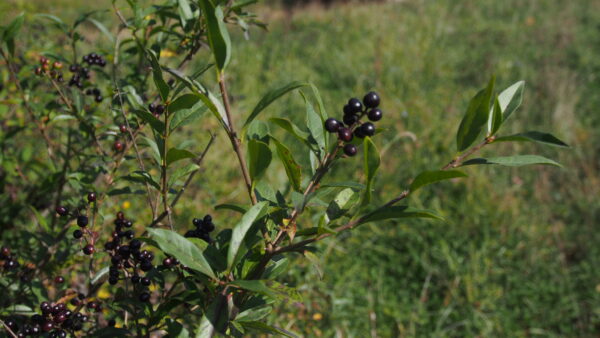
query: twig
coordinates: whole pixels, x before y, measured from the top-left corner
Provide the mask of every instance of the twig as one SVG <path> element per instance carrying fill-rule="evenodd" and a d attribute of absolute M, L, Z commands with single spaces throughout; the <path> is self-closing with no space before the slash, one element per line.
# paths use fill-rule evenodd
<path fill-rule="evenodd" d="M 12 337 L 17 338 L 19 337 L 13 332 L 11 328 L 9 328 L 7 324 L 4 321 L 0 320 L 0 322 Z"/>

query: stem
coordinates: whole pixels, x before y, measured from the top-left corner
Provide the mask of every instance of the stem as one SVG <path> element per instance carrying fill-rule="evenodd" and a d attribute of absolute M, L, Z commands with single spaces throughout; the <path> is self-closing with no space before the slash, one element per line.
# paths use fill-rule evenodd
<path fill-rule="evenodd" d="M 173 230 L 173 224 L 172 219 L 171 210 L 168 203 L 168 197 L 167 174 L 167 157 L 168 147 L 169 125 L 169 117 L 168 104 L 165 110 L 164 115 L 165 130 L 163 136 L 163 148 L 162 171 L 162 196 L 164 211 L 167 215 L 168 223 L 171 230 Z"/>
<path fill-rule="evenodd" d="M 253 205 L 257 203 L 256 197 L 252 190 L 252 183 L 246 163 L 240 146 L 241 142 L 237 135 L 234 127 L 228 95 L 223 72 L 219 72 L 218 78 L 221 95 L 228 122 L 228 127 L 226 130 L 230 139 L 233 148 L 237 156 L 245 183 L 248 191 L 248 193 Z"/>
<path fill-rule="evenodd" d="M 18 338 L 18 336 L 8 327 L 4 321 L 0 320 L 0 322 L 11 336 L 15 338 Z"/>

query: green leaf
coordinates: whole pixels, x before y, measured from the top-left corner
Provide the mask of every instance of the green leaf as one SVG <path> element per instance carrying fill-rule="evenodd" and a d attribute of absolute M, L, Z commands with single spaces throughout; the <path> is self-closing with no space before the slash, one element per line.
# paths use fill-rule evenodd
<path fill-rule="evenodd" d="M 180 110 L 184 109 L 188 109 L 192 107 L 200 100 L 200 96 L 198 94 L 194 94 L 188 93 L 178 97 L 169 104 L 168 109 L 169 113 L 174 113 Z"/>
<path fill-rule="evenodd" d="M 265 305 L 257 307 L 248 309 L 240 313 L 236 316 L 236 321 L 252 321 L 261 320 L 272 312 L 273 308 L 269 305 Z"/>
<path fill-rule="evenodd" d="M 182 167 L 177 168 L 168 178 L 168 186 L 172 186 L 174 184 L 181 178 L 187 176 L 193 172 L 197 171 L 200 167 L 195 163 L 191 163 L 187 165 Z"/>
<path fill-rule="evenodd" d="M 190 336 L 188 331 L 183 325 L 176 321 L 168 318 L 167 323 L 167 329 L 168 337 L 177 338 L 189 338 L 189 335 Z"/>
<path fill-rule="evenodd" d="M 196 155 L 189 151 L 184 149 L 172 148 L 168 150 L 166 160 L 167 166 L 177 161 L 190 158 L 194 158 L 197 156 Z"/>
<path fill-rule="evenodd" d="M 24 21 L 24 13 L 22 12 L 16 16 L 10 24 L 8 24 L 4 30 L 3 39 L 6 43 L 9 40 L 14 39 L 17 33 L 18 33 L 22 26 Z"/>
<path fill-rule="evenodd" d="M 478 158 L 469 160 L 463 163 L 462 166 L 484 164 L 495 164 L 514 167 L 528 165 L 540 164 L 543 165 L 552 165 L 562 167 L 559 163 L 539 155 L 517 155 L 515 156 L 500 157 L 488 158 Z"/>
<path fill-rule="evenodd" d="M 260 202 L 253 206 L 243 215 L 241 220 L 235 225 L 232 231 L 232 236 L 228 251 L 227 262 L 227 268 L 229 272 L 236 265 L 239 260 L 245 253 L 240 248 L 244 239 L 254 223 L 266 210 L 268 203 L 266 202 Z"/>
<path fill-rule="evenodd" d="M 153 157 L 157 164 L 161 164 L 161 152 L 156 142 L 153 140 L 145 136 L 141 136 L 142 141 L 143 141 L 149 146 L 152 151 L 152 153 Z"/>
<path fill-rule="evenodd" d="M 329 187 L 334 188 L 353 188 L 359 190 L 365 189 L 365 185 L 355 182 L 333 182 L 329 183 L 321 184 L 321 188 L 325 188 Z"/>
<path fill-rule="evenodd" d="M 433 171 L 426 171 L 422 172 L 414 179 L 409 188 L 410 192 L 413 192 L 422 187 L 433 183 L 454 178 L 461 177 L 467 177 L 466 173 L 456 170 L 437 170 Z"/>
<path fill-rule="evenodd" d="M 203 114 L 209 109 L 202 103 L 199 103 L 188 109 L 183 109 L 178 111 L 174 113 L 169 123 L 170 133 L 177 128 L 187 125 L 201 118 Z"/>
<path fill-rule="evenodd" d="M 194 19 L 194 16 L 189 3 L 188 0 L 178 0 L 178 9 L 180 17 L 182 21 L 182 24 L 185 25 L 187 21 Z"/>
<path fill-rule="evenodd" d="M 364 160 L 364 171 L 366 179 L 366 187 L 361 205 L 366 205 L 371 202 L 372 192 L 372 188 L 374 180 L 375 175 L 379 167 L 380 163 L 380 158 L 378 150 L 373 142 L 370 137 L 365 137 L 363 142 Z"/>
<path fill-rule="evenodd" d="M 290 121 L 287 119 L 274 117 L 269 119 L 269 122 L 275 124 L 285 130 L 292 135 L 302 142 L 308 145 L 308 138 L 310 134 L 302 130 Z"/>
<path fill-rule="evenodd" d="M 410 218 L 428 218 L 440 220 L 444 220 L 442 217 L 429 210 L 425 210 L 417 209 L 406 206 L 384 206 L 370 213 L 364 217 L 362 219 L 358 224 L 361 224 L 371 222 L 382 221 L 391 219 Z"/>
<path fill-rule="evenodd" d="M 153 79 L 161 97 L 163 102 L 167 102 L 170 89 L 166 82 L 164 80 L 162 74 L 162 70 L 160 66 L 155 52 L 151 49 L 147 49 L 147 53 L 153 73 Z M 204 0 L 207 1 L 209 0 Z"/>
<path fill-rule="evenodd" d="M 494 101 L 490 116 L 488 122 L 488 136 L 491 136 L 495 134 L 499 129 L 502 124 L 503 120 L 502 115 L 502 111 L 499 104 L 498 98 L 496 97 Z"/>
<path fill-rule="evenodd" d="M 469 147 L 478 137 L 483 127 L 488 121 L 490 110 L 490 103 L 494 87 L 495 77 L 492 77 L 486 89 L 484 89 L 477 93 L 474 98 L 470 102 L 466 113 L 460 124 L 456 137 L 458 151 L 461 152 Z"/>
<path fill-rule="evenodd" d="M 203 316 L 195 336 L 197 338 L 212 338 L 216 332 L 224 333 L 226 329 L 229 315 L 227 298 L 223 295 L 219 294 L 214 299 Z"/>
<path fill-rule="evenodd" d="M 47 19 L 55 23 L 56 27 L 66 33 L 68 32 L 68 25 L 64 23 L 61 19 L 56 16 L 49 14 L 45 14 L 41 13 L 43 14 L 36 14 L 33 16 Z"/>
<path fill-rule="evenodd" d="M 303 252 L 303 254 L 312 264 L 315 268 L 319 277 L 319 279 L 323 279 L 323 275 L 324 275 L 321 261 L 319 257 L 313 253 L 307 250 Z"/>
<path fill-rule="evenodd" d="M 220 72 L 224 70 L 229 62 L 231 54 L 231 41 L 224 21 L 223 12 L 220 6 L 215 7 L 210 0 L 200 0 L 199 2 L 206 21 L 207 33 L 210 47 L 214 56 L 217 67 Z"/>
<path fill-rule="evenodd" d="M 276 336 L 283 336 L 288 337 L 295 338 L 296 336 L 289 332 L 285 330 L 271 326 L 261 321 L 236 321 L 244 327 L 244 329 L 260 333 L 264 333 Z"/>
<path fill-rule="evenodd" d="M 29 206 L 29 207 L 34 214 L 36 219 L 41 227 L 46 231 L 50 231 L 51 230 L 49 226 L 48 222 L 45 217 L 42 216 L 37 210 L 37 209 L 30 205 Z"/>
<path fill-rule="evenodd" d="M 148 111 L 142 110 L 137 110 L 138 109 L 134 110 L 134 112 L 137 116 L 145 122 L 149 124 L 153 130 L 160 134 L 163 134 L 165 130 L 165 125 L 163 121 L 161 121 L 155 117 L 150 113 Z"/>
<path fill-rule="evenodd" d="M 519 133 L 514 135 L 497 137 L 494 142 L 522 141 L 526 141 L 535 142 L 548 145 L 562 147 L 570 147 L 566 143 L 557 138 L 551 134 L 535 131 L 529 131 L 527 132 Z"/>
<path fill-rule="evenodd" d="M 327 134 L 324 128 L 324 121 L 321 116 L 321 115 L 317 113 L 311 103 L 307 99 L 301 91 L 301 95 L 302 95 L 305 101 L 306 109 L 306 123 L 309 130 L 312 142 L 316 143 L 320 157 L 322 158 L 326 151 L 326 138 Z"/>
<path fill-rule="evenodd" d="M 149 228 L 147 230 L 151 237 L 158 245 L 161 250 L 177 259 L 184 265 L 194 270 L 204 274 L 214 279 L 216 279 L 214 272 L 199 248 L 186 238 L 173 231 L 163 229 Z"/>
<path fill-rule="evenodd" d="M 160 190 L 160 186 L 151 176 L 148 172 L 143 171 L 139 170 L 140 171 L 135 171 L 128 175 L 120 178 L 125 180 L 134 182 L 147 183 L 154 187 L 155 189 Z"/>
<path fill-rule="evenodd" d="M 301 82 L 295 81 L 284 86 L 271 91 L 264 95 L 262 99 L 258 103 L 249 116 L 245 122 L 243 127 L 244 129 L 266 108 L 273 102 L 285 94 L 295 89 L 308 85 L 309 84 Z"/>
<path fill-rule="evenodd" d="M 224 210 L 222 209 L 230 210 L 238 212 L 242 214 L 246 213 L 248 210 L 247 208 L 241 205 L 233 204 L 220 204 L 216 206 L 215 205 L 215 210 Z"/>
<path fill-rule="evenodd" d="M 263 142 L 259 141 L 255 139 L 251 139 L 248 143 L 247 153 L 249 172 L 252 181 L 259 179 L 263 175 L 270 164 L 272 159 L 272 154 L 271 150 L 267 144 Z"/>
<path fill-rule="evenodd" d="M 503 122 L 519 107 L 522 102 L 523 98 L 524 87 L 525 81 L 518 81 L 503 91 L 499 94 L 498 99 L 503 116 Z"/>
<path fill-rule="evenodd" d="M 284 145 L 276 139 L 272 138 L 275 144 L 277 151 L 277 153 L 284 166 L 287 175 L 291 185 L 294 190 L 299 191 L 301 190 L 301 183 L 302 175 L 301 168 L 294 159 L 289 149 Z"/>
<path fill-rule="evenodd" d="M 95 285 L 97 283 L 104 277 L 108 274 L 109 270 L 109 267 L 107 266 L 98 271 L 90 281 L 91 285 Z"/>
<path fill-rule="evenodd" d="M 354 190 L 350 188 L 346 188 L 339 192 L 332 202 L 331 201 L 326 211 L 328 218 L 332 221 L 339 218 L 345 214 L 359 201 L 360 197 Z"/>
<path fill-rule="evenodd" d="M 237 286 L 241 288 L 273 298 L 278 299 L 285 299 L 289 298 L 293 300 L 299 301 L 302 299 L 300 295 L 296 289 L 282 284 L 278 282 L 271 280 L 235 280 L 229 284 Z"/>
<path fill-rule="evenodd" d="M 137 92 L 133 86 L 129 85 L 124 87 L 123 88 L 123 92 L 120 94 L 125 94 L 127 99 L 127 100 L 132 107 L 143 110 L 145 109 L 144 103 L 142 99 Z"/>
<path fill-rule="evenodd" d="M 88 21 L 92 23 L 95 26 L 108 38 L 112 45 L 113 43 L 114 45 L 114 37 L 110 31 L 109 31 L 105 25 L 98 21 L 92 18 L 88 18 Z"/>

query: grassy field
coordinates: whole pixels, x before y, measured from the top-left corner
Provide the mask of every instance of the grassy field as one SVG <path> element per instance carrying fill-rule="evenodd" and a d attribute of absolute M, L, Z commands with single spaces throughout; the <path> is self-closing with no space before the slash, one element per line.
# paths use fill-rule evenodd
<path fill-rule="evenodd" d="M 470 97 L 495 73 L 503 88 L 522 78 L 527 83 L 524 104 L 506 125 L 503 134 L 528 130 L 552 131 L 572 146 L 569 150 L 542 149 L 530 144 L 501 144 L 484 148 L 483 155 L 540 152 L 563 163 L 564 169 L 549 167 L 507 168 L 475 167 L 466 169 L 470 178 L 425 189 L 409 199 L 409 205 L 437 210 L 448 222 L 416 221 L 368 225 L 321 244 L 324 276 L 321 280 L 312 266 L 300 258 L 285 280 L 300 287 L 305 302 L 284 304 L 271 322 L 305 336 L 383 337 L 402 336 L 499 336 L 568 336 L 595 337 L 600 331 L 600 139 L 600 34 L 600 1 L 485 0 L 441 1 L 406 0 L 391 3 L 335 5 L 328 9 L 313 6 L 290 13 L 277 8 L 257 7 L 257 13 L 269 23 L 269 33 L 253 31 L 248 42 L 238 33 L 233 34 L 237 43 L 229 77 L 235 111 L 246 114 L 267 90 L 295 79 L 310 81 L 318 86 L 331 115 L 340 113 L 344 101 L 374 88 L 382 94 L 387 130 L 376 142 L 383 151 L 382 172 L 376 183 L 376 197 L 381 203 L 400 192 L 420 170 L 439 168 L 454 156 L 454 133 Z M 182 204 L 180 217 L 188 219 L 197 206 L 228 202 L 244 195 L 232 157 L 225 162 L 221 153 L 212 152 L 206 162 L 211 171 L 200 177 L 194 199 Z M 61 1 L 57 3 L 8 1 L 0 9 L 42 11 L 70 16 L 77 12 L 78 2 Z M 303 99 L 294 93 L 267 111 L 301 122 Z M 335 177 L 360 177 L 360 161 L 335 169 Z M 212 121 L 187 132 L 190 138 L 204 143 Z M 205 63 L 209 55 L 201 53 L 197 65 Z M 219 135 L 219 143 L 226 144 L 226 135 Z M 114 21 L 109 12 L 99 16 Z"/>

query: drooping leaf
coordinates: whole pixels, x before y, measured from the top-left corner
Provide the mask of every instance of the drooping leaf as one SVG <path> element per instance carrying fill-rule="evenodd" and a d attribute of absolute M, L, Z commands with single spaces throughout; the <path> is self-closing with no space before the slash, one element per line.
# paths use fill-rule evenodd
<path fill-rule="evenodd" d="M 235 280 L 229 284 L 231 284 L 250 291 L 265 295 L 272 298 L 280 299 L 284 299 L 289 298 L 293 300 L 299 301 L 302 299 L 300 294 L 296 289 L 282 284 L 278 282 L 271 280 Z"/>
<path fill-rule="evenodd" d="M 178 97 L 169 104 L 168 109 L 169 113 L 174 113 L 182 109 L 188 109 L 194 106 L 200 99 L 200 95 L 196 94 L 188 93 Z"/>
<path fill-rule="evenodd" d="M 426 171 L 422 172 L 414 179 L 409 188 L 410 192 L 413 192 L 422 187 L 426 185 L 441 181 L 459 177 L 466 177 L 467 175 L 461 171 L 455 170 L 436 170 L 434 171 Z"/>
<path fill-rule="evenodd" d="M 522 141 L 535 142 L 548 145 L 560 147 L 570 147 L 566 143 L 557 138 L 552 134 L 535 131 L 530 131 L 507 136 L 497 137 L 494 142 Z"/>
<path fill-rule="evenodd" d="M 179 15 L 184 26 L 186 25 L 187 21 L 194 19 L 194 16 L 192 11 L 188 0 L 178 0 L 178 9 Z"/>
<path fill-rule="evenodd" d="M 239 260 L 245 253 L 240 248 L 244 239 L 254 223 L 266 210 L 268 203 L 266 202 L 260 202 L 253 206 L 243 215 L 241 220 L 234 226 L 232 234 L 231 242 L 229 246 L 227 260 L 227 268 L 229 272 L 236 265 Z"/>
<path fill-rule="evenodd" d="M 316 143 L 319 155 L 322 158 L 326 152 L 326 144 L 327 134 L 324 128 L 324 121 L 321 116 L 321 115 L 316 112 L 314 108 L 310 102 L 302 92 L 301 93 L 304 99 L 306 107 L 306 123 L 308 128 L 310 132 L 310 141 Z"/>
<path fill-rule="evenodd" d="M 199 248 L 186 238 L 173 231 L 164 229 L 148 228 L 147 230 L 151 237 L 159 246 L 161 250 L 177 259 L 184 265 L 191 269 L 199 272 L 216 279 L 214 272 Z"/>
<path fill-rule="evenodd" d="M 365 137 L 363 142 L 364 162 L 364 170 L 366 181 L 366 187 L 361 205 L 366 205 L 371 202 L 373 185 L 375 176 L 380 164 L 380 156 L 378 150 L 373 142 L 370 137 Z"/>
<path fill-rule="evenodd" d="M 225 69 L 229 62 L 231 54 L 231 43 L 228 31 L 224 21 L 223 11 L 220 6 L 214 6 L 210 0 L 200 0 L 199 3 L 206 21 L 207 34 L 209 43 L 218 69 L 221 73 Z"/>
<path fill-rule="evenodd" d="M 92 23 L 94 26 L 108 38 L 112 45 L 113 43 L 114 45 L 114 39 L 115 41 L 113 34 L 109 31 L 105 25 L 98 21 L 92 18 L 88 18 L 88 21 Z"/>
<path fill-rule="evenodd" d="M 216 334 L 214 332 L 225 333 L 229 316 L 227 299 L 224 295 L 218 294 L 213 300 L 204 314 L 195 335 L 196 338 L 211 338 Z"/>
<path fill-rule="evenodd" d="M 308 85 L 309 84 L 301 82 L 295 81 L 284 86 L 271 91 L 264 95 L 262 99 L 258 103 L 251 113 L 247 119 L 244 124 L 244 129 L 266 108 L 273 102 L 280 97 L 289 92 L 300 87 Z"/>
<path fill-rule="evenodd" d="M 24 21 L 24 13 L 22 12 L 15 17 L 4 29 L 4 33 L 2 37 L 4 42 L 6 42 L 9 40 L 14 39 L 17 33 L 18 33 L 22 26 Z"/>
<path fill-rule="evenodd" d="M 236 321 L 254 321 L 261 320 L 272 312 L 273 308 L 269 305 L 264 305 L 257 307 L 248 309 L 240 313 L 236 317 Z"/>
<path fill-rule="evenodd" d="M 166 102 L 168 98 L 170 90 L 162 75 L 162 70 L 160 66 L 155 52 L 151 49 L 147 49 L 147 53 L 153 73 L 153 79 L 156 86 L 163 101 Z"/>
<path fill-rule="evenodd" d="M 442 217 L 429 210 L 425 210 L 417 209 L 406 206 L 385 206 L 374 211 L 362 218 L 359 224 L 371 222 L 382 221 L 391 219 L 410 218 L 428 218 L 440 220 L 444 220 Z"/>
<path fill-rule="evenodd" d="M 261 321 L 235 321 L 244 327 L 245 330 L 266 334 L 277 336 L 282 336 L 286 337 L 295 338 L 296 336 L 290 332 L 286 331 L 286 330 L 269 325 Z"/>
<path fill-rule="evenodd" d="M 360 195 L 350 188 L 346 188 L 339 192 L 336 196 L 333 201 L 330 202 L 326 211 L 328 218 L 332 221 L 343 216 L 345 214 L 359 201 Z"/>
<path fill-rule="evenodd" d="M 182 127 L 200 119 L 202 116 L 208 109 L 203 103 L 199 103 L 188 109 L 183 109 L 178 111 L 174 113 L 169 124 L 170 133 L 177 128 Z"/>
<path fill-rule="evenodd" d="M 490 103 L 494 87 L 495 79 L 493 76 L 486 89 L 479 91 L 470 102 L 465 115 L 461 122 L 456 136 L 457 148 L 459 152 L 460 152 L 468 148 L 478 137 L 483 127 L 488 121 L 490 110 Z"/>
<path fill-rule="evenodd" d="M 523 98 L 524 87 L 525 81 L 518 81 L 503 91 L 499 94 L 498 99 L 503 116 L 503 122 L 519 107 L 522 102 Z"/>
<path fill-rule="evenodd" d="M 263 175 L 270 164 L 272 159 L 272 154 L 271 150 L 267 144 L 263 142 L 259 141 L 255 139 L 251 139 L 248 143 L 247 153 L 249 173 L 252 181 L 259 179 Z"/>
<path fill-rule="evenodd" d="M 501 157 L 485 158 L 478 158 L 469 160 L 463 163 L 462 166 L 482 164 L 495 164 L 514 167 L 528 165 L 540 164 L 541 165 L 551 165 L 555 166 L 562 167 L 560 164 L 550 159 L 537 155 L 516 155 L 514 156 Z"/>
<path fill-rule="evenodd" d="M 185 159 L 194 158 L 196 157 L 196 155 L 189 151 L 184 149 L 172 148 L 168 150 L 166 160 L 167 166 L 177 161 Z"/>
<path fill-rule="evenodd" d="M 162 134 L 163 134 L 165 130 L 165 126 L 164 122 L 160 120 L 155 117 L 150 113 L 148 111 L 142 110 L 137 110 L 137 109 L 133 111 L 136 115 L 137 116 L 145 122 L 149 124 L 153 130 L 154 129 L 157 133 Z"/>
<path fill-rule="evenodd" d="M 287 119 L 274 117 L 269 119 L 269 123 L 270 122 L 282 128 L 302 142 L 308 145 L 308 138 L 310 134 L 302 130 L 290 121 Z"/>
<path fill-rule="evenodd" d="M 493 104 L 489 118 L 488 123 L 488 136 L 491 136 L 495 134 L 499 129 L 502 124 L 503 120 L 502 114 L 502 110 L 501 110 L 498 98 L 496 96 L 496 98 L 493 102 Z"/>
<path fill-rule="evenodd" d="M 272 138 L 275 144 L 277 151 L 279 157 L 284 166 L 287 175 L 291 185 L 294 190 L 299 191 L 301 190 L 301 186 L 302 174 L 301 168 L 294 159 L 289 149 L 284 145 L 276 139 Z"/>

